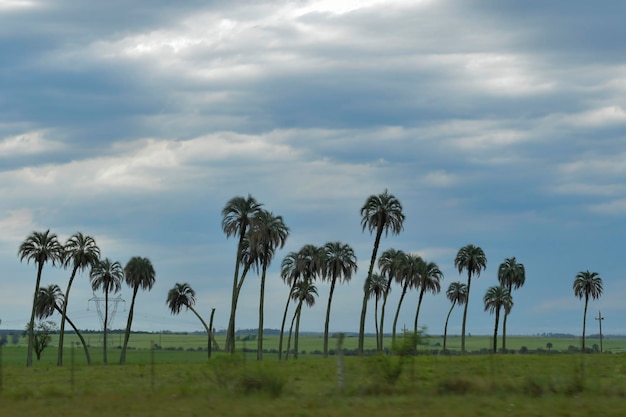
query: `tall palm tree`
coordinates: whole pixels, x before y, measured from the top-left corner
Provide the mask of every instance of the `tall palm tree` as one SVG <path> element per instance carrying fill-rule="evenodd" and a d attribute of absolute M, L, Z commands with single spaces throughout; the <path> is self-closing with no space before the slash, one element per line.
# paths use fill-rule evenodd
<path fill-rule="evenodd" d="M 130 286 L 133 290 L 133 294 L 126 327 L 124 341 L 120 357 L 120 364 L 124 364 L 126 359 L 126 352 L 132 324 L 135 301 L 139 288 L 150 291 L 155 282 L 155 271 L 150 260 L 146 258 L 135 256 L 130 259 L 124 268 L 125 280 L 128 286 Z"/>
<path fill-rule="evenodd" d="M 368 297 L 375 299 L 375 326 L 377 346 L 379 345 L 379 341 L 383 336 L 379 333 L 378 314 L 378 305 L 379 301 L 388 291 L 388 286 L 387 279 L 383 276 L 377 273 L 373 273 L 370 278 L 370 279 L 366 281 L 364 290 L 368 295 Z"/>
<path fill-rule="evenodd" d="M 388 295 L 391 290 L 391 284 L 400 270 L 402 263 L 406 258 L 405 252 L 391 248 L 382 253 L 378 261 L 378 265 L 382 276 L 387 277 L 387 290 L 383 296 L 383 302 L 381 310 L 380 325 L 380 334 L 384 335 L 384 319 L 386 306 Z M 381 336 L 377 342 L 377 347 L 378 351 L 382 351 L 384 347 L 383 342 L 383 337 Z"/>
<path fill-rule="evenodd" d="M 353 273 L 357 272 L 357 260 L 353 249 L 347 244 L 339 242 L 327 242 L 324 247 L 326 261 L 324 279 L 330 281 L 330 289 L 326 313 L 324 333 L 324 356 L 328 357 L 328 347 L 329 325 L 332 299 L 337 282 L 342 283 L 346 283 L 350 281 Z"/>
<path fill-rule="evenodd" d="M 302 308 L 304 302 L 308 307 L 312 307 L 315 303 L 315 298 L 318 294 L 317 289 L 311 280 L 307 279 L 304 279 L 297 282 L 291 294 L 291 298 L 295 301 L 299 301 L 292 321 L 292 329 L 294 320 L 295 320 L 294 353 L 294 359 L 298 359 L 299 328 Z M 287 357 L 290 350 L 291 330 L 287 349 Z"/>
<path fill-rule="evenodd" d="M 319 275 L 324 275 L 325 259 L 326 254 L 324 249 L 314 245 L 306 244 L 297 252 L 290 252 L 283 260 L 281 264 L 281 277 L 286 284 L 290 285 L 290 290 L 283 316 L 279 341 L 279 359 L 282 359 L 282 351 L 284 332 L 289 305 L 292 298 L 292 294 L 295 290 L 298 283 L 304 280 L 312 281 Z"/>
<path fill-rule="evenodd" d="M 63 361 L 63 355 L 64 333 L 67 308 L 69 300 L 69 296 L 72 284 L 77 272 L 90 268 L 98 262 L 100 255 L 100 250 L 95 241 L 91 236 L 84 236 L 81 232 L 77 232 L 68 239 L 64 247 L 64 258 L 63 265 L 66 267 L 71 266 L 72 270 L 65 294 L 60 327 L 57 365 L 62 367 Z"/>
<path fill-rule="evenodd" d="M 29 323 L 28 330 L 27 367 L 32 365 L 32 359 L 34 336 L 34 323 L 37 298 L 40 286 L 42 272 L 44 264 L 49 261 L 54 265 L 58 263 L 62 263 L 63 257 L 63 248 L 58 239 L 57 235 L 47 230 L 44 232 L 34 232 L 25 239 L 21 244 L 18 251 L 18 255 L 22 262 L 25 258 L 28 264 L 31 261 L 37 265 L 37 275 L 32 307 L 31 316 Z"/>
<path fill-rule="evenodd" d="M 497 333 L 500 314 L 500 310 L 503 309 L 506 315 L 510 311 L 513 306 L 513 301 L 510 293 L 508 289 L 501 286 L 493 286 L 488 288 L 483 299 L 485 310 L 490 312 L 491 314 L 495 313 L 495 322 L 493 342 L 493 353 L 497 353 Z"/>
<path fill-rule="evenodd" d="M 260 297 L 259 310 L 259 321 L 257 343 L 257 360 L 262 360 L 263 352 L 263 333 L 264 311 L 264 302 L 266 271 L 273 258 L 277 248 L 283 248 L 289 233 L 289 229 L 284 223 L 282 216 L 277 216 L 270 212 L 261 210 L 257 216 L 256 221 L 248 231 L 251 251 L 255 253 L 253 257 L 261 267 Z"/>
<path fill-rule="evenodd" d="M 392 234 L 399 234 L 403 229 L 403 225 L 405 216 L 402 211 L 402 206 L 400 202 L 394 195 L 390 194 L 385 190 L 383 194 L 369 196 L 366 200 L 360 211 L 362 219 L 361 223 L 363 231 L 367 228 L 371 233 L 375 231 L 375 239 L 371 258 L 367 276 L 368 281 L 371 277 L 377 256 L 378 249 L 383 232 L 387 235 L 391 231 Z M 363 354 L 364 335 L 368 296 L 364 291 L 363 302 L 360 321 L 358 348 L 359 354 Z"/>
<path fill-rule="evenodd" d="M 579 272 L 576 276 L 573 285 L 573 289 L 576 297 L 580 299 L 584 298 L 585 302 L 583 321 L 582 346 L 582 352 L 585 352 L 585 341 L 586 321 L 586 317 L 589 298 L 598 299 L 602 295 L 603 289 L 602 279 L 597 272 L 591 272 L 587 270 Z"/>
<path fill-rule="evenodd" d="M 183 307 L 193 312 L 203 325 L 208 336 L 208 343 L 207 348 L 208 354 L 208 358 L 211 358 L 212 348 L 212 343 L 219 351 L 219 348 L 213 334 L 212 325 L 208 325 L 199 314 L 194 307 L 196 300 L 196 293 L 190 286 L 188 283 L 176 283 L 174 287 L 168 291 L 166 302 L 171 313 L 175 315 L 180 313 Z M 212 318 L 215 309 L 212 309 Z"/>
<path fill-rule="evenodd" d="M 235 319 L 238 293 L 237 291 L 239 276 L 239 269 L 241 261 L 244 239 L 248 230 L 261 210 L 262 204 L 258 203 L 250 194 L 247 198 L 240 196 L 234 197 L 228 201 L 222 211 L 222 228 L 227 237 L 233 236 L 239 239 L 237 248 L 235 269 L 234 273 L 231 309 L 227 331 L 226 340 L 226 351 L 230 353 L 234 353 L 235 325 Z"/>
<path fill-rule="evenodd" d="M 60 314 L 62 314 L 62 310 L 60 306 L 62 306 L 64 302 L 64 296 L 59 286 L 55 284 L 53 284 L 46 287 L 42 287 L 39 289 L 36 303 L 36 310 L 35 314 L 38 319 L 44 319 L 49 317 L 56 311 Z M 82 344 L 85 353 L 87 365 L 91 364 L 90 356 L 88 348 L 82 335 L 78 329 L 70 319 L 66 315 L 66 319 L 78 337 Z"/>
<path fill-rule="evenodd" d="M 473 275 L 480 276 L 481 271 L 485 269 L 487 264 L 487 260 L 484 252 L 481 248 L 471 244 L 461 247 L 457 254 L 454 263 L 460 274 L 465 270 L 468 276 L 467 283 L 467 296 L 464 308 L 462 327 L 462 332 L 461 347 L 462 353 L 465 353 L 465 345 L 466 323 L 467 313 L 469 301 L 471 285 L 471 279 Z"/>
<path fill-rule="evenodd" d="M 423 298 L 426 291 L 430 292 L 433 294 L 437 294 L 441 291 L 441 286 L 440 282 L 443 278 L 443 274 L 436 263 L 423 261 L 420 265 L 417 279 L 419 284 L 419 295 L 414 324 L 414 330 L 415 340 L 417 343 L 418 327 L 418 319 Z"/>
<path fill-rule="evenodd" d="M 446 297 L 450 300 L 452 304 L 446 319 L 444 330 L 443 352 L 446 352 L 447 333 L 448 323 L 452 311 L 457 304 L 462 305 L 466 303 L 467 297 L 467 286 L 460 282 L 452 282 L 449 286 L 446 292 Z"/>
<path fill-rule="evenodd" d="M 392 343 L 395 343 L 396 335 L 397 323 L 401 306 L 408 289 L 416 282 L 419 275 L 420 266 L 423 262 L 422 258 L 418 255 L 414 254 L 406 254 L 400 262 L 399 269 L 396 275 L 396 281 L 402 285 L 402 292 L 398 304 L 394 318 L 392 330 Z"/>
<path fill-rule="evenodd" d="M 124 270 L 119 262 L 112 262 L 108 257 L 102 260 L 99 260 L 96 264 L 92 266 L 90 273 L 91 287 L 95 291 L 101 288 L 105 295 L 105 310 L 103 334 L 103 364 L 108 364 L 107 351 L 108 344 L 107 339 L 109 320 L 108 316 L 109 296 L 110 293 L 118 293 L 121 289 L 121 284 L 124 277 Z"/>
<path fill-rule="evenodd" d="M 512 290 L 520 288 L 525 284 L 525 268 L 523 264 L 517 262 L 515 257 L 508 258 L 502 263 L 501 263 L 498 269 L 498 280 L 502 286 L 504 286 L 512 296 Z M 505 353 L 506 351 L 506 340 L 507 320 L 509 313 L 505 309 L 505 313 L 503 321 L 502 342 L 502 348 Z"/>

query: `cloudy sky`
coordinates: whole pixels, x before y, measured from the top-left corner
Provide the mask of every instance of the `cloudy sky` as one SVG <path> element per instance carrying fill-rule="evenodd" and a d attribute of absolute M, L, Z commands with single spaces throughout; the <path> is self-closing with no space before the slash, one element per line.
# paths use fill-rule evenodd
<path fill-rule="evenodd" d="M 361 229 L 359 210 L 368 196 L 388 190 L 402 202 L 407 222 L 401 235 L 384 237 L 380 249 L 397 248 L 438 263 L 445 276 L 442 287 L 464 279 L 452 264 L 458 249 L 471 242 L 485 249 L 488 267 L 473 284 L 467 323 L 470 334 L 491 334 L 494 318 L 483 311 L 482 296 L 495 283 L 498 265 L 512 255 L 526 265 L 526 285 L 514 294 L 515 306 L 509 321 L 509 333 L 581 332 L 584 303 L 573 296 L 572 283 L 579 270 L 597 271 L 604 280 L 605 295 L 589 307 L 589 334 L 598 331 L 592 316 L 602 309 L 604 332 L 626 334 L 626 266 L 623 241 L 626 234 L 626 92 L 625 3 L 618 0 L 592 4 L 587 1 L 499 1 L 461 0 L 139 1 L 0 0 L 0 316 L 3 328 L 23 328 L 29 317 L 36 272 L 34 264 L 19 263 L 18 246 L 31 232 L 50 229 L 64 241 L 77 230 L 94 237 L 105 256 L 124 264 L 135 255 L 151 258 L 158 276 L 153 290 L 138 294 L 134 330 L 201 330 L 201 325 L 190 312 L 171 317 L 165 303 L 166 292 L 177 282 L 187 282 L 198 292 L 198 311 L 207 316 L 216 307 L 215 326 L 221 330 L 227 326 L 236 244 L 221 231 L 221 209 L 231 197 L 252 194 L 265 208 L 283 216 L 292 233 L 269 270 L 265 326 L 278 329 L 288 290 L 277 273 L 283 256 L 305 245 L 338 240 L 352 245 L 359 259 L 359 270 L 351 283 L 336 290 L 331 331 L 358 331 L 362 289 L 374 237 Z M 68 313 L 81 329 L 100 326 L 87 273 L 73 285 Z M 450 303 L 443 294 L 425 296 L 419 321 L 432 333 L 441 334 Z M 252 273 L 241 295 L 237 328 L 256 328 L 259 278 Z M 319 302 L 303 314 L 302 329 L 322 331 L 329 286 L 319 282 Z M 66 286 L 70 271 L 46 266 L 41 284 Z M 412 326 L 417 299 L 415 291 L 406 300 L 398 323 Z M 120 307 L 112 327 L 123 328 L 132 292 L 124 287 Z M 458 308 L 451 317 L 450 332 L 460 333 L 462 313 Z M 400 291 L 394 286 L 389 303 L 392 317 Z M 373 314 L 368 315 L 367 330 L 374 331 Z"/>

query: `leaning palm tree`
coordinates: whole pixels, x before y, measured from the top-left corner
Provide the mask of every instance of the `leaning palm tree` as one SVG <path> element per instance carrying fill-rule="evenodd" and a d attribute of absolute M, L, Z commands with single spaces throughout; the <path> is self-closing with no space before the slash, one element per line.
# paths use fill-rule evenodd
<path fill-rule="evenodd" d="M 367 198 L 360 211 L 362 219 L 361 223 L 363 231 L 367 228 L 371 233 L 375 231 L 375 239 L 370 263 L 366 280 L 370 280 L 377 256 L 378 249 L 383 232 L 387 235 L 391 231 L 392 234 L 399 234 L 403 229 L 403 225 L 405 218 L 400 201 L 386 190 L 381 195 L 372 195 Z M 359 354 L 363 354 L 364 337 L 368 295 L 364 292 L 361 314 L 359 332 L 358 350 Z"/>
<path fill-rule="evenodd" d="M 208 358 L 211 358 L 212 348 L 212 343 L 218 351 L 219 348 L 213 334 L 212 325 L 215 309 L 212 308 L 210 324 L 208 325 L 199 314 L 194 307 L 196 300 L 196 292 L 186 283 L 176 283 L 174 287 L 168 291 L 166 302 L 170 310 L 171 314 L 179 314 L 183 307 L 193 312 L 203 325 L 208 335 L 208 343 L 207 348 L 208 354 Z"/>
<path fill-rule="evenodd" d="M 460 282 L 452 282 L 449 286 L 446 292 L 446 296 L 452 303 L 451 307 L 447 316 L 444 329 L 443 352 L 447 352 L 446 347 L 448 322 L 453 309 L 457 304 L 462 305 L 466 302 L 467 298 L 467 286 Z"/>
<path fill-rule="evenodd" d="M 347 244 L 339 242 L 327 242 L 324 247 L 326 261 L 324 279 L 330 281 L 330 289 L 326 313 L 324 333 L 324 356 L 328 357 L 328 347 L 329 325 L 332 299 L 337 282 L 342 283 L 346 283 L 350 281 L 353 273 L 357 272 L 357 260 L 353 249 Z"/>
<path fill-rule="evenodd" d="M 107 339 L 109 320 L 108 316 L 109 296 L 110 293 L 118 293 L 121 289 L 121 284 L 124 277 L 124 272 L 119 262 L 113 262 L 108 258 L 99 261 L 91 267 L 90 276 L 91 284 L 94 291 L 101 289 L 105 295 L 105 312 L 103 324 L 103 364 L 108 364 L 107 351 L 108 344 Z"/>
<path fill-rule="evenodd" d="M 234 353 L 235 325 L 235 319 L 237 303 L 239 272 L 240 267 L 244 241 L 247 232 L 261 209 L 262 204 L 258 203 L 250 194 L 247 198 L 239 196 L 233 198 L 228 201 L 222 211 L 222 228 L 227 237 L 233 236 L 239 239 L 237 248 L 235 269 L 234 274 L 231 308 L 226 338 L 226 351 L 230 353 Z"/>
<path fill-rule="evenodd" d="M 398 274 L 403 261 L 406 257 L 403 251 L 391 248 L 382 253 L 378 261 L 378 265 L 382 276 L 387 277 L 387 290 L 383 296 L 383 303 L 381 308 L 380 325 L 380 334 L 384 335 L 384 319 L 388 295 L 391 290 L 391 284 Z M 383 342 L 383 337 L 381 336 L 377 342 L 377 347 L 378 351 L 382 351 L 384 347 Z"/>
<path fill-rule="evenodd" d="M 120 364 L 124 364 L 126 359 L 126 352 L 132 324 L 135 301 L 139 288 L 150 291 L 155 282 L 155 272 L 151 262 L 148 258 L 144 258 L 136 256 L 130 259 L 124 268 L 125 280 L 127 284 L 133 289 L 133 294 L 127 321 L 124 340 L 120 357 Z"/>
<path fill-rule="evenodd" d="M 422 258 L 418 255 L 414 254 L 405 254 L 404 259 L 401 259 L 398 271 L 395 278 L 397 282 L 402 285 L 402 292 L 398 304 L 394 318 L 392 330 L 392 344 L 395 343 L 396 335 L 397 323 L 401 306 L 408 289 L 415 285 L 415 283 L 418 279 L 420 267 L 423 262 Z"/>
<path fill-rule="evenodd" d="M 375 299 L 375 326 L 377 346 L 378 347 L 380 338 L 381 340 L 384 335 L 379 334 L 378 313 L 378 305 L 379 301 L 388 291 L 388 286 L 387 279 L 383 276 L 377 273 L 373 273 L 370 278 L 370 279 L 366 281 L 364 290 L 368 295 L 368 297 Z"/>
<path fill-rule="evenodd" d="M 465 344 L 466 322 L 470 293 L 472 275 L 480 276 L 480 272 L 486 268 L 487 260 L 484 252 L 481 248 L 471 244 L 461 247 L 457 254 L 454 263 L 460 274 L 465 270 L 468 274 L 467 285 L 467 297 L 464 308 L 462 327 L 462 332 L 461 347 L 462 353 L 465 353 Z"/>
<path fill-rule="evenodd" d="M 25 258 L 29 264 L 31 260 L 37 265 L 37 275 L 30 321 L 28 327 L 28 338 L 27 359 L 26 366 L 32 366 L 32 359 L 34 336 L 34 324 L 37 296 L 39 291 L 42 273 L 44 264 L 49 261 L 54 265 L 58 263 L 62 263 L 63 257 L 63 247 L 59 242 L 56 234 L 52 233 L 48 230 L 44 232 L 34 232 L 25 239 L 21 244 L 18 251 L 18 255 L 22 262 Z"/>
<path fill-rule="evenodd" d="M 437 294 L 441 291 L 441 286 L 440 282 L 443 278 L 443 274 L 436 263 L 423 261 L 420 266 L 417 280 L 419 283 L 419 295 L 414 324 L 414 329 L 415 341 L 417 341 L 418 329 L 418 319 L 423 298 L 426 291 L 430 292 L 433 294 Z"/>
<path fill-rule="evenodd" d="M 270 212 L 261 210 L 257 216 L 256 220 L 248 232 L 251 252 L 255 253 L 253 257 L 261 267 L 260 297 L 259 308 L 259 321 L 257 343 L 257 360 L 262 360 L 263 352 L 263 335 L 265 282 L 267 269 L 274 256 L 276 249 L 283 247 L 289 234 L 289 229 L 284 223 L 282 216 L 277 216 Z"/>
<path fill-rule="evenodd" d="M 59 286 L 55 284 L 53 284 L 46 287 L 42 287 L 39 289 L 36 303 L 36 317 L 41 320 L 50 317 L 55 311 L 62 315 L 62 310 L 60 306 L 62 306 L 64 302 L 64 296 Z M 90 356 L 88 348 L 82 335 L 78 329 L 70 319 L 66 315 L 66 319 L 78 337 L 82 344 L 85 353 L 87 365 L 91 364 Z"/>
<path fill-rule="evenodd" d="M 588 271 L 582 271 L 577 274 L 573 285 L 573 289 L 576 297 L 580 299 L 584 298 L 585 302 L 583 321 L 582 346 L 582 352 L 585 352 L 585 341 L 586 321 L 586 317 L 589 298 L 597 299 L 602 295 L 603 289 L 602 279 L 597 272 L 592 272 Z"/>
<path fill-rule="evenodd" d="M 502 286 L 503 286 L 512 294 L 512 289 L 517 289 L 523 286 L 525 282 L 525 268 L 523 264 L 517 262 L 515 257 L 508 258 L 502 263 L 501 263 L 498 269 L 498 280 Z M 505 353 L 506 351 L 506 340 L 507 320 L 509 313 L 505 309 L 505 313 L 503 321 L 502 342 L 502 348 Z"/>
<path fill-rule="evenodd" d="M 311 280 L 305 279 L 298 282 L 292 290 L 291 297 L 294 301 L 298 301 L 298 304 L 292 320 L 292 327 L 295 319 L 294 353 L 294 359 L 298 359 L 299 330 L 302 307 L 304 302 L 308 307 L 312 307 L 315 303 L 315 298 L 318 294 L 317 289 Z M 291 328 L 290 333 L 287 349 L 287 358 L 290 348 L 291 334 Z"/>
<path fill-rule="evenodd" d="M 483 299 L 485 311 L 489 311 L 491 314 L 495 313 L 495 323 L 493 341 L 493 353 L 497 353 L 497 333 L 501 308 L 507 314 L 513 306 L 513 301 L 510 293 L 508 289 L 501 286 L 493 286 L 488 288 Z"/>
<path fill-rule="evenodd" d="M 93 267 L 98 261 L 100 256 L 100 250 L 95 241 L 91 236 L 84 236 L 81 232 L 77 232 L 68 239 L 64 247 L 64 260 L 63 265 L 66 267 L 71 266 L 72 270 L 67 287 L 64 300 L 59 335 L 59 341 L 57 365 L 62 367 L 63 361 L 63 355 L 64 333 L 67 308 L 71 287 L 77 272 Z"/>
<path fill-rule="evenodd" d="M 281 264 L 281 277 L 286 284 L 290 285 L 290 290 L 283 316 L 279 340 L 279 359 L 282 359 L 282 352 L 284 332 L 289 305 L 292 298 L 292 294 L 299 282 L 305 280 L 312 281 L 318 276 L 324 274 L 325 260 L 326 253 L 324 249 L 314 245 L 306 244 L 297 252 L 290 252 L 283 260 Z"/>

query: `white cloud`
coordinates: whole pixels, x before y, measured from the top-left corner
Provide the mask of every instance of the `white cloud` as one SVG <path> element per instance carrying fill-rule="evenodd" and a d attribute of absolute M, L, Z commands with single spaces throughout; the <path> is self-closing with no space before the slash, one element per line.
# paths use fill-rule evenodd
<path fill-rule="evenodd" d="M 61 143 L 46 139 L 44 131 L 33 131 L 5 138 L 0 140 L 0 158 L 8 158 L 14 156 L 26 155 L 44 153 L 54 151 L 62 150 L 65 146 Z"/>

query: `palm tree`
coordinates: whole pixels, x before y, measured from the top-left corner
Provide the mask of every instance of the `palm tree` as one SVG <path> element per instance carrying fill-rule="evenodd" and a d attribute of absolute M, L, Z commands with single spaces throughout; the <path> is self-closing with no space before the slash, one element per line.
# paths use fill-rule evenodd
<path fill-rule="evenodd" d="M 378 261 L 378 265 L 382 276 L 387 277 L 387 290 L 383 296 L 383 302 L 381 310 L 380 325 L 380 334 L 384 336 L 384 319 L 386 306 L 388 295 L 391 290 L 391 284 L 398 274 L 403 261 L 407 258 L 403 251 L 391 248 L 382 253 Z M 381 336 L 377 342 L 377 347 L 378 351 L 382 351 L 384 347 L 383 342 L 383 337 Z"/>
<path fill-rule="evenodd" d="M 292 293 L 294 292 L 298 283 L 304 280 L 312 281 L 319 275 L 324 275 L 325 259 L 326 254 L 324 249 L 313 245 L 307 244 L 302 247 L 298 252 L 290 252 L 283 260 L 281 264 L 281 277 L 286 284 L 290 285 L 290 290 L 283 316 L 279 341 L 279 359 L 282 359 L 282 350 L 285 324 Z"/>
<path fill-rule="evenodd" d="M 464 308 L 462 327 L 462 334 L 461 347 L 462 353 L 465 353 L 465 340 L 466 320 L 470 294 L 471 282 L 472 275 L 480 276 L 480 272 L 486 268 L 487 260 L 484 252 L 481 248 L 471 244 L 461 247 L 457 254 L 454 263 L 460 274 L 465 270 L 468 274 L 467 285 L 467 296 Z"/>
<path fill-rule="evenodd" d="M 573 288 L 576 297 L 580 299 L 585 298 L 585 303 L 583 321 L 582 346 L 582 351 L 585 352 L 585 343 L 586 317 L 589 298 L 598 299 L 602 295 L 603 289 L 602 279 L 597 272 L 592 272 L 588 271 L 582 271 L 577 274 L 574 281 Z"/>
<path fill-rule="evenodd" d="M 418 319 L 423 297 L 426 291 L 436 294 L 440 293 L 441 286 L 440 282 L 443 278 L 443 274 L 436 263 L 423 261 L 419 266 L 419 270 L 417 279 L 419 288 L 420 289 L 414 324 L 414 330 L 415 340 L 417 343 L 418 327 Z"/>
<path fill-rule="evenodd" d="M 91 267 L 90 276 L 91 284 L 94 291 L 101 289 L 105 295 L 105 310 L 103 336 L 103 364 L 108 364 L 107 351 L 107 337 L 109 321 L 108 316 L 108 302 L 110 293 L 118 293 L 121 289 L 121 283 L 124 278 L 124 272 L 119 262 L 113 262 L 108 258 L 99 261 Z"/>
<path fill-rule="evenodd" d="M 419 274 L 420 266 L 423 262 L 422 258 L 418 255 L 414 254 L 407 254 L 399 261 L 400 263 L 395 278 L 402 286 L 402 292 L 398 304 L 394 318 L 392 332 L 392 343 L 395 343 L 396 335 L 397 323 L 401 306 L 408 289 L 415 283 Z"/>
<path fill-rule="evenodd" d="M 126 352 L 132 324 L 134 309 L 134 305 L 139 288 L 150 291 L 155 282 L 155 272 L 151 262 L 148 258 L 144 258 L 136 256 L 129 260 L 124 269 L 125 278 L 126 284 L 133 289 L 133 294 L 126 327 L 124 342 L 120 358 L 120 364 L 124 364 L 126 359 Z"/>
<path fill-rule="evenodd" d="M 523 264 L 517 262 L 515 257 L 508 258 L 498 267 L 498 280 L 502 286 L 504 286 L 512 296 L 512 290 L 517 289 L 523 286 L 525 282 L 525 268 Z M 503 337 L 502 346 L 503 351 L 506 352 L 506 338 L 507 320 L 509 313 L 505 309 L 505 316 L 504 314 L 502 337 Z"/>
<path fill-rule="evenodd" d="M 230 353 L 234 353 L 235 316 L 236 312 L 238 291 L 237 291 L 239 276 L 239 265 L 240 267 L 245 235 L 260 212 L 262 204 L 258 203 L 250 194 L 247 198 L 239 196 L 235 197 L 228 201 L 222 211 L 222 228 L 227 237 L 235 236 L 239 238 L 236 256 L 236 262 L 233 283 L 233 288 L 230 315 L 226 338 L 226 351 Z"/>
<path fill-rule="evenodd" d="M 174 287 L 168 291 L 166 302 L 170 310 L 171 314 L 175 315 L 180 313 L 181 310 L 184 306 L 187 310 L 191 310 L 201 322 L 207 332 L 208 338 L 207 350 L 209 359 L 211 357 L 212 349 L 212 342 L 219 351 L 219 347 L 215 340 L 212 329 L 212 323 L 208 326 L 199 314 L 194 307 L 196 300 L 196 292 L 186 283 L 176 283 Z M 211 317 L 212 319 L 215 309 L 212 309 Z"/>
<path fill-rule="evenodd" d="M 262 269 L 260 287 L 259 320 L 257 343 L 257 360 L 262 360 L 263 348 L 264 299 L 266 274 L 267 269 L 273 258 L 277 248 L 283 248 L 289 233 L 289 229 L 284 223 L 283 218 L 265 210 L 261 210 L 257 216 L 256 220 L 249 231 L 250 250 L 255 254 L 251 257 L 257 260 L 257 266 L 259 263 Z"/>
<path fill-rule="evenodd" d="M 297 282 L 291 294 L 291 298 L 295 301 L 299 301 L 292 320 L 291 328 L 293 328 L 294 319 L 296 323 L 294 341 L 294 359 L 298 359 L 299 328 L 303 301 L 308 307 L 312 307 L 315 303 L 315 298 L 318 294 L 317 289 L 311 280 L 305 279 Z M 291 331 L 290 328 L 290 333 L 287 350 L 287 358 L 290 349 Z"/>
<path fill-rule="evenodd" d="M 452 302 L 452 305 L 447 316 L 444 329 L 443 352 L 446 352 L 447 331 L 449 318 L 455 305 L 462 305 L 466 303 L 467 297 L 467 286 L 460 282 L 452 282 L 449 286 L 446 293 L 447 298 Z"/>
<path fill-rule="evenodd" d="M 377 347 L 379 346 L 379 340 L 383 338 L 383 334 L 379 334 L 378 315 L 378 303 L 381 298 L 388 292 L 388 288 L 387 279 L 383 276 L 377 273 L 373 273 L 370 278 L 370 279 L 366 281 L 364 290 L 368 295 L 369 298 L 375 298 L 375 324 Z"/>
<path fill-rule="evenodd" d="M 59 286 L 57 285 L 53 284 L 47 287 L 42 287 L 39 289 L 36 303 L 36 310 L 35 314 L 38 319 L 44 319 L 49 317 L 56 311 L 60 314 L 62 314 L 62 310 L 60 306 L 62 306 L 64 302 L 64 296 Z M 82 335 L 78 329 L 70 319 L 66 315 L 66 319 L 80 340 L 84 349 L 87 365 L 91 364 L 90 356 L 88 348 Z"/>
<path fill-rule="evenodd" d="M 399 200 L 386 190 L 381 195 L 370 195 L 366 200 L 360 211 L 362 219 L 361 223 L 363 231 L 367 228 L 370 232 L 376 231 L 375 239 L 370 263 L 366 280 L 371 279 L 379 245 L 383 231 L 387 236 L 390 230 L 392 234 L 399 234 L 403 229 L 403 223 L 406 217 L 402 212 L 402 206 Z M 365 322 L 367 307 L 368 295 L 364 292 L 363 302 L 360 321 L 358 349 L 359 354 L 363 354 Z"/>
<path fill-rule="evenodd" d="M 100 250 L 95 241 L 91 236 L 86 236 L 78 232 L 68 239 L 64 247 L 64 259 L 63 264 L 66 268 L 71 265 L 72 270 L 65 294 L 62 313 L 59 337 L 59 344 L 57 365 L 62 367 L 63 361 L 63 355 L 64 333 L 67 308 L 71 287 L 77 271 L 83 271 L 88 268 L 90 268 L 98 262 L 100 255 Z"/>
<path fill-rule="evenodd" d="M 332 300 L 335 288 L 337 282 L 342 283 L 346 283 L 350 281 L 353 273 L 357 272 L 357 260 L 353 249 L 347 244 L 339 242 L 327 242 L 324 247 L 326 261 L 324 279 L 330 280 L 330 289 L 327 307 L 324 334 L 324 356 L 328 357 L 328 346 L 329 324 Z"/>
<path fill-rule="evenodd" d="M 508 289 L 501 286 L 493 286 L 488 288 L 484 297 L 483 300 L 485 307 L 485 311 L 489 311 L 491 314 L 495 313 L 495 322 L 493 342 L 493 352 L 497 353 L 497 333 L 500 314 L 500 310 L 504 309 L 505 315 L 509 312 L 513 306 L 513 301 L 510 293 Z"/>
<path fill-rule="evenodd" d="M 31 260 L 37 265 L 37 275 L 31 315 L 28 328 L 27 367 L 32 365 L 32 358 L 34 335 L 34 323 L 37 298 L 40 286 L 42 272 L 44 264 L 49 261 L 54 265 L 58 263 L 62 263 L 63 257 L 63 247 L 59 242 L 56 234 L 50 233 L 50 229 L 43 232 L 34 232 L 25 239 L 21 244 L 18 251 L 18 255 L 22 262 L 25 258 L 29 264 Z"/>

